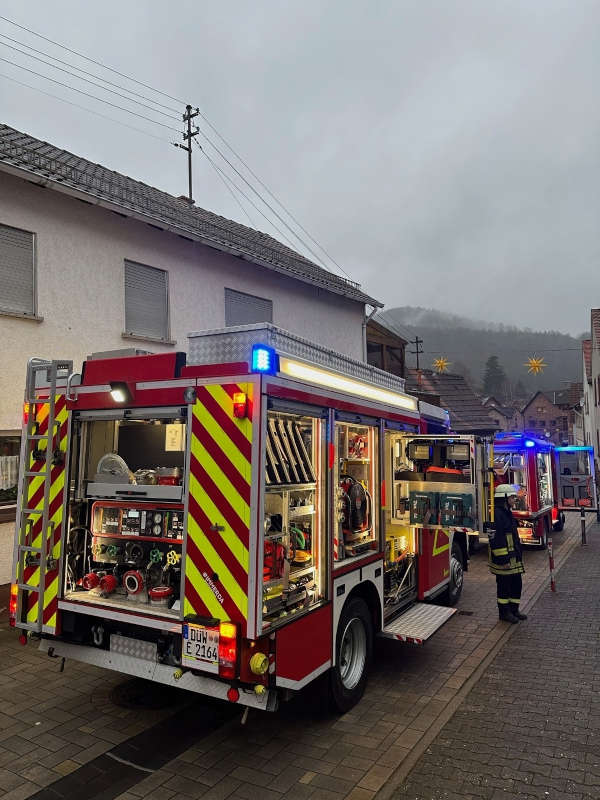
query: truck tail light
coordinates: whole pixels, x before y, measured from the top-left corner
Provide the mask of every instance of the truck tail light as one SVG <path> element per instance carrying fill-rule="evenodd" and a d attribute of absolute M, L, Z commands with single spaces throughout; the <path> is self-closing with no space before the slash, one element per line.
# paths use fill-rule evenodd
<path fill-rule="evenodd" d="M 235 392 L 233 395 L 233 413 L 234 417 L 242 419 L 247 416 L 247 395 L 242 392 Z"/>
<path fill-rule="evenodd" d="M 18 584 L 11 584 L 10 590 L 9 603 L 9 624 L 12 628 L 16 626 L 17 605 L 18 595 Z"/>
<path fill-rule="evenodd" d="M 228 622 L 221 622 L 219 628 L 219 673 L 220 677 L 232 679 L 236 677 L 237 672 L 238 652 L 238 632 L 237 627 L 234 623 Z"/>

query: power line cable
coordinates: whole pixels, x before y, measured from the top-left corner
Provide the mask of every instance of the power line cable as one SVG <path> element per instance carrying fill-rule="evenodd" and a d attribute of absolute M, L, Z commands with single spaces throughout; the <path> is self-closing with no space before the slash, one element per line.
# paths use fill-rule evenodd
<path fill-rule="evenodd" d="M 282 232 L 264 213 L 244 191 L 228 176 L 228 178 L 236 189 L 252 206 L 266 221 L 272 227 L 282 236 L 292 249 L 294 249 L 294 245 L 284 232 Z M 197 145 L 207 158 L 211 160 L 210 156 L 206 153 L 200 144 L 196 142 Z M 218 166 L 217 169 L 221 169 Z"/>
<path fill-rule="evenodd" d="M 0 61 L 7 63 L 14 67 L 24 70 L 32 74 L 59 85 L 90 98 L 108 105 L 119 110 L 123 111 L 179 134 L 179 130 L 171 126 L 165 124 L 113 103 L 105 99 L 96 96 L 43 74 L 30 69 L 17 63 L 4 58 L 0 56 Z"/>
<path fill-rule="evenodd" d="M 270 196 L 286 213 L 290 218 L 298 227 L 326 256 L 349 280 L 352 280 L 348 274 L 335 260 L 328 252 L 302 225 L 297 219 L 259 177 L 221 134 L 205 115 L 200 111 L 199 113 L 201 117 L 211 129 L 248 171 L 259 184 Z"/>
<path fill-rule="evenodd" d="M 179 109 L 174 109 L 135 91 L 110 81 L 75 65 L 60 59 L 44 51 L 38 50 L 30 45 L 8 36 L 0 32 L 0 37 L 26 48 L 39 55 L 43 55 L 57 62 L 84 74 L 101 81 L 112 87 L 123 90 L 136 97 L 168 110 L 178 115 L 179 120 L 180 113 Z"/>
<path fill-rule="evenodd" d="M 135 83 L 145 88 L 162 95 L 180 104 L 185 105 L 185 101 L 176 98 L 160 90 L 154 88 L 113 68 L 108 66 L 64 45 L 15 22 L 7 17 L 0 15 L 0 19 L 39 38 L 65 50 L 89 62 L 94 64 Z"/>
<path fill-rule="evenodd" d="M 211 140 L 207 137 L 205 133 L 201 131 L 201 135 L 228 165 L 242 180 L 248 187 L 271 212 L 297 240 L 325 269 L 326 267 L 322 260 L 302 239 L 281 216 L 260 194 L 256 189 Z M 291 244 L 293 249 L 298 246 Z"/>
<path fill-rule="evenodd" d="M 184 105 L 184 101 L 146 84 L 82 53 L 66 46 L 13 21 L 5 16 L 0 15 L 0 19 L 43 40 L 63 49 L 72 54 L 111 72 L 134 83 Z M 345 271 L 298 221 L 276 196 L 269 189 L 251 169 L 242 158 L 224 138 L 206 116 L 200 112 L 202 118 L 261 186 L 309 238 L 346 277 L 351 283 L 355 283 Z M 322 258 L 315 253 L 282 218 L 233 165 L 229 161 L 211 141 L 205 136 L 211 145 L 248 186 L 302 245 L 326 270 L 327 268 Z"/>
<path fill-rule="evenodd" d="M 18 80 L 1 72 L 0 78 L 5 78 L 19 85 L 40 93 L 44 95 L 80 109 L 104 119 L 123 126 L 131 130 L 159 141 L 170 144 L 169 140 L 130 125 L 115 118 L 110 117 L 99 112 L 81 105 L 74 102 L 48 92 L 42 89 Z"/>
<path fill-rule="evenodd" d="M 250 216 L 234 192 L 229 184 L 230 179 L 223 172 L 214 162 L 206 152 L 200 147 L 202 153 L 208 161 L 217 175 L 221 180 L 234 200 L 240 208 L 248 220 L 251 226 L 256 227 Z"/>

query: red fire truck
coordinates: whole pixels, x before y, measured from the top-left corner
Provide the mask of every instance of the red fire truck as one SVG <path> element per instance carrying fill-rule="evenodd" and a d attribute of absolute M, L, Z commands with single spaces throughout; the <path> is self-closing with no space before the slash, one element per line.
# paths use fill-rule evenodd
<path fill-rule="evenodd" d="M 559 509 L 563 511 L 584 509 L 596 512 L 598 508 L 594 464 L 594 448 L 590 446 L 583 446 L 569 445 L 555 448 L 557 464 L 558 496 Z"/>
<path fill-rule="evenodd" d="M 429 601 L 457 602 L 463 573 L 451 564 L 453 529 L 432 522 L 416 492 L 395 492 L 398 460 L 414 465 L 420 454 L 405 436 L 420 431 L 419 401 L 405 393 L 402 379 L 318 346 L 275 327 L 261 324 L 189 335 L 189 355 L 108 353 L 88 357 L 79 376 L 68 361 L 30 360 L 26 394 L 28 418 L 24 429 L 11 616 L 24 641 L 35 635 L 51 656 L 70 658 L 258 708 L 276 709 L 280 698 L 328 671 L 332 700 L 339 710 L 349 709 L 363 694 L 375 635 L 422 645 L 455 611 Z M 444 414 L 425 407 L 432 421 Z"/>
<path fill-rule="evenodd" d="M 545 549 L 550 533 L 553 529 L 559 531 L 563 529 L 565 518 L 558 506 L 555 448 L 553 443 L 530 436 L 526 433 L 510 432 L 496 435 L 494 442 L 494 471 L 496 484 L 507 483 L 518 485 L 520 489 L 517 504 L 512 513 L 517 518 L 519 536 L 522 544 L 537 545 Z"/>

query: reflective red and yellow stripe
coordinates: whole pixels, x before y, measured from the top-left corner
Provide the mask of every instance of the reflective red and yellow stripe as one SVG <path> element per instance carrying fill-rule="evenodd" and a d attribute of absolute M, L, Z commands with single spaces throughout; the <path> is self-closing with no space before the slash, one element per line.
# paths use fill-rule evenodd
<path fill-rule="evenodd" d="M 63 461 L 51 467 L 48 518 L 48 529 L 44 532 L 42 528 L 42 513 L 31 513 L 23 517 L 27 528 L 26 544 L 35 547 L 47 546 L 47 558 L 56 559 L 56 568 L 47 568 L 44 577 L 42 625 L 45 632 L 55 632 L 57 622 L 59 562 L 62 529 L 65 479 L 65 459 L 67 447 L 68 417 L 65 395 L 55 395 L 55 426 L 50 443 L 44 440 L 31 442 L 28 457 L 28 472 L 45 472 L 45 447 L 50 446 L 53 452 L 58 449 L 63 453 Z M 44 512 L 44 475 L 26 477 L 23 495 L 23 508 Z M 25 598 L 26 622 L 34 624 L 38 621 L 39 607 L 39 592 L 30 590 Z M 47 434 L 48 428 L 49 402 L 35 404 L 36 433 L 40 435 Z M 40 566 L 23 566 L 23 583 L 33 587 L 40 587 Z M 33 457 L 35 449 L 41 451 L 39 460 Z"/>
<path fill-rule="evenodd" d="M 248 616 L 248 589 L 252 424 L 252 384 L 223 384 L 197 386 L 197 401 L 193 407 L 185 576 L 184 615 L 194 614 L 245 623 Z M 248 416 L 243 419 L 233 417 L 233 394 L 244 392 L 248 399 Z"/>

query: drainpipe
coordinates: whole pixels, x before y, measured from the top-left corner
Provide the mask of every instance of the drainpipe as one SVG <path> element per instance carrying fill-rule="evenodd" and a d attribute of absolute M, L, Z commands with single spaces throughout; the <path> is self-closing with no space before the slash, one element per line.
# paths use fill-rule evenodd
<path fill-rule="evenodd" d="M 373 306 L 372 312 L 367 316 L 366 309 L 366 304 L 365 306 L 364 317 L 362 326 L 363 346 L 363 361 L 367 364 L 367 327 L 368 323 L 377 311 L 377 306 Z"/>

